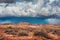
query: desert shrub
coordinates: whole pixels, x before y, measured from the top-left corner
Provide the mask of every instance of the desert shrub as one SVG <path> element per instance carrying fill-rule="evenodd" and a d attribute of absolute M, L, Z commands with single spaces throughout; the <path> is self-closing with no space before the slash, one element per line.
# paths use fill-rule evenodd
<path fill-rule="evenodd" d="M 24 30 L 20 30 L 18 33 L 18 36 L 28 36 L 28 32 Z"/>
<path fill-rule="evenodd" d="M 56 30 L 52 33 L 55 34 L 56 34 L 60 35 L 60 31 Z"/>
<path fill-rule="evenodd" d="M 47 38 L 49 38 L 50 39 L 45 28 L 41 28 L 43 29 L 37 30 L 34 32 L 34 36 L 41 36 Z"/>
<path fill-rule="evenodd" d="M 27 31 L 32 32 L 33 32 L 34 28 L 28 28 Z"/>
<path fill-rule="evenodd" d="M 39 30 L 33 33 L 35 34 L 33 35 L 38 36 L 43 36 L 47 34 L 48 33 L 46 33 L 42 31 L 39 31 Z"/>
<path fill-rule="evenodd" d="M 5 29 L 5 33 L 10 34 L 16 35 L 14 34 L 16 34 L 16 30 L 15 32 L 14 28 L 10 27 L 8 27 Z"/>

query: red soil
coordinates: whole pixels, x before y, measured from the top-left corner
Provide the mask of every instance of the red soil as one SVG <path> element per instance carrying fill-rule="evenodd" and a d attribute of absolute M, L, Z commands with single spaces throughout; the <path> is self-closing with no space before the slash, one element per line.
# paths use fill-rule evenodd
<path fill-rule="evenodd" d="M 51 31 L 50 33 L 51 29 L 53 32 L 53 30 L 60 31 L 60 24 L 44 24 L 46 25 L 38 24 L 30 24 L 26 22 L 21 22 L 23 23 L 15 24 L 0 24 L 0 40 L 60 40 L 60 34 L 53 34 Z M 32 35 L 35 34 L 33 32 L 29 32 L 28 35 L 29 36 L 20 36 L 20 37 L 16 35 L 11 35 L 4 33 L 5 29 L 5 28 L 9 27 L 9 26 L 13 28 L 17 28 L 15 29 L 19 28 L 17 29 L 24 28 L 28 29 L 32 28 L 35 29 L 33 28 L 38 29 L 46 28 L 47 30 L 45 31 L 48 31 L 47 34 L 51 39 L 48 39 L 42 36 L 36 36 Z M 59 33 L 60 33 L 60 32 L 59 31 Z"/>

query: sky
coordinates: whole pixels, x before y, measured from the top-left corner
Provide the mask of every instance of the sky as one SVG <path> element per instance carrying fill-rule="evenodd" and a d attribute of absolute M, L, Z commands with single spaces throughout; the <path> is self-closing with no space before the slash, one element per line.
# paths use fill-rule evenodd
<path fill-rule="evenodd" d="M 2 25 L 3 23 L 12 23 L 12 22 L 16 22 L 16 21 L 14 21 L 15 20 L 15 18 L 14 19 L 12 18 L 11 20 L 9 17 L 39 17 L 40 19 L 42 19 L 42 18 L 48 18 L 43 20 L 45 22 L 48 22 L 49 24 L 60 24 L 60 0 L 0 0 L 0 22 Z M 20 20 L 19 18 L 18 19 L 16 19 L 17 21 Z M 5 18 L 5 17 L 8 17 L 8 18 Z M 29 19 L 28 20 L 26 19 L 28 21 Z M 22 18 L 24 20 L 24 19 Z M 12 21 L 13 20 L 13 21 Z M 42 21 L 42 20 L 41 20 Z M 52 22 L 51 22 L 52 21 Z M 31 22 L 32 23 L 32 22 Z M 34 23 L 35 23 L 35 22 Z"/>
<path fill-rule="evenodd" d="M 60 0 L 15 0 L 11 1 L 11 0 L 10 1 L 0 0 L 0 17 L 12 16 L 21 17 L 25 16 L 28 17 L 60 17 Z"/>

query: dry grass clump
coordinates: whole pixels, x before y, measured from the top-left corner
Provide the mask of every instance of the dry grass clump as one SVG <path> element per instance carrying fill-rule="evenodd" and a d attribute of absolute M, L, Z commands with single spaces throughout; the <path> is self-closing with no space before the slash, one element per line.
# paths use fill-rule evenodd
<path fill-rule="evenodd" d="M 35 30 L 34 32 L 34 36 L 40 36 L 50 39 L 50 36 L 49 38 L 48 34 L 46 30 L 46 27 L 43 27 L 43 28 Z"/>
<path fill-rule="evenodd" d="M 5 33 L 15 35 L 17 31 L 16 29 L 15 31 L 15 29 L 11 27 L 7 27 L 5 30 Z"/>
<path fill-rule="evenodd" d="M 28 32 L 25 30 L 19 30 L 18 32 L 18 36 L 28 36 Z"/>
<path fill-rule="evenodd" d="M 27 31 L 23 29 L 19 29 L 15 28 L 17 29 L 11 27 L 7 27 L 4 32 L 5 33 L 13 35 L 24 36 L 28 36 L 28 31 Z"/>

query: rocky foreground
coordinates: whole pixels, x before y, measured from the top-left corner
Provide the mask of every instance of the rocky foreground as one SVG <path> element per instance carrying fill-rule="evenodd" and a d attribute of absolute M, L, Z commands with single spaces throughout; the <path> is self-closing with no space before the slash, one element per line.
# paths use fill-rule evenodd
<path fill-rule="evenodd" d="M 26 22 L 22 22 L 18 24 L 0 24 L 0 40 L 60 40 L 60 24 L 42 24 L 44 25 L 40 24 L 30 24 Z"/>

